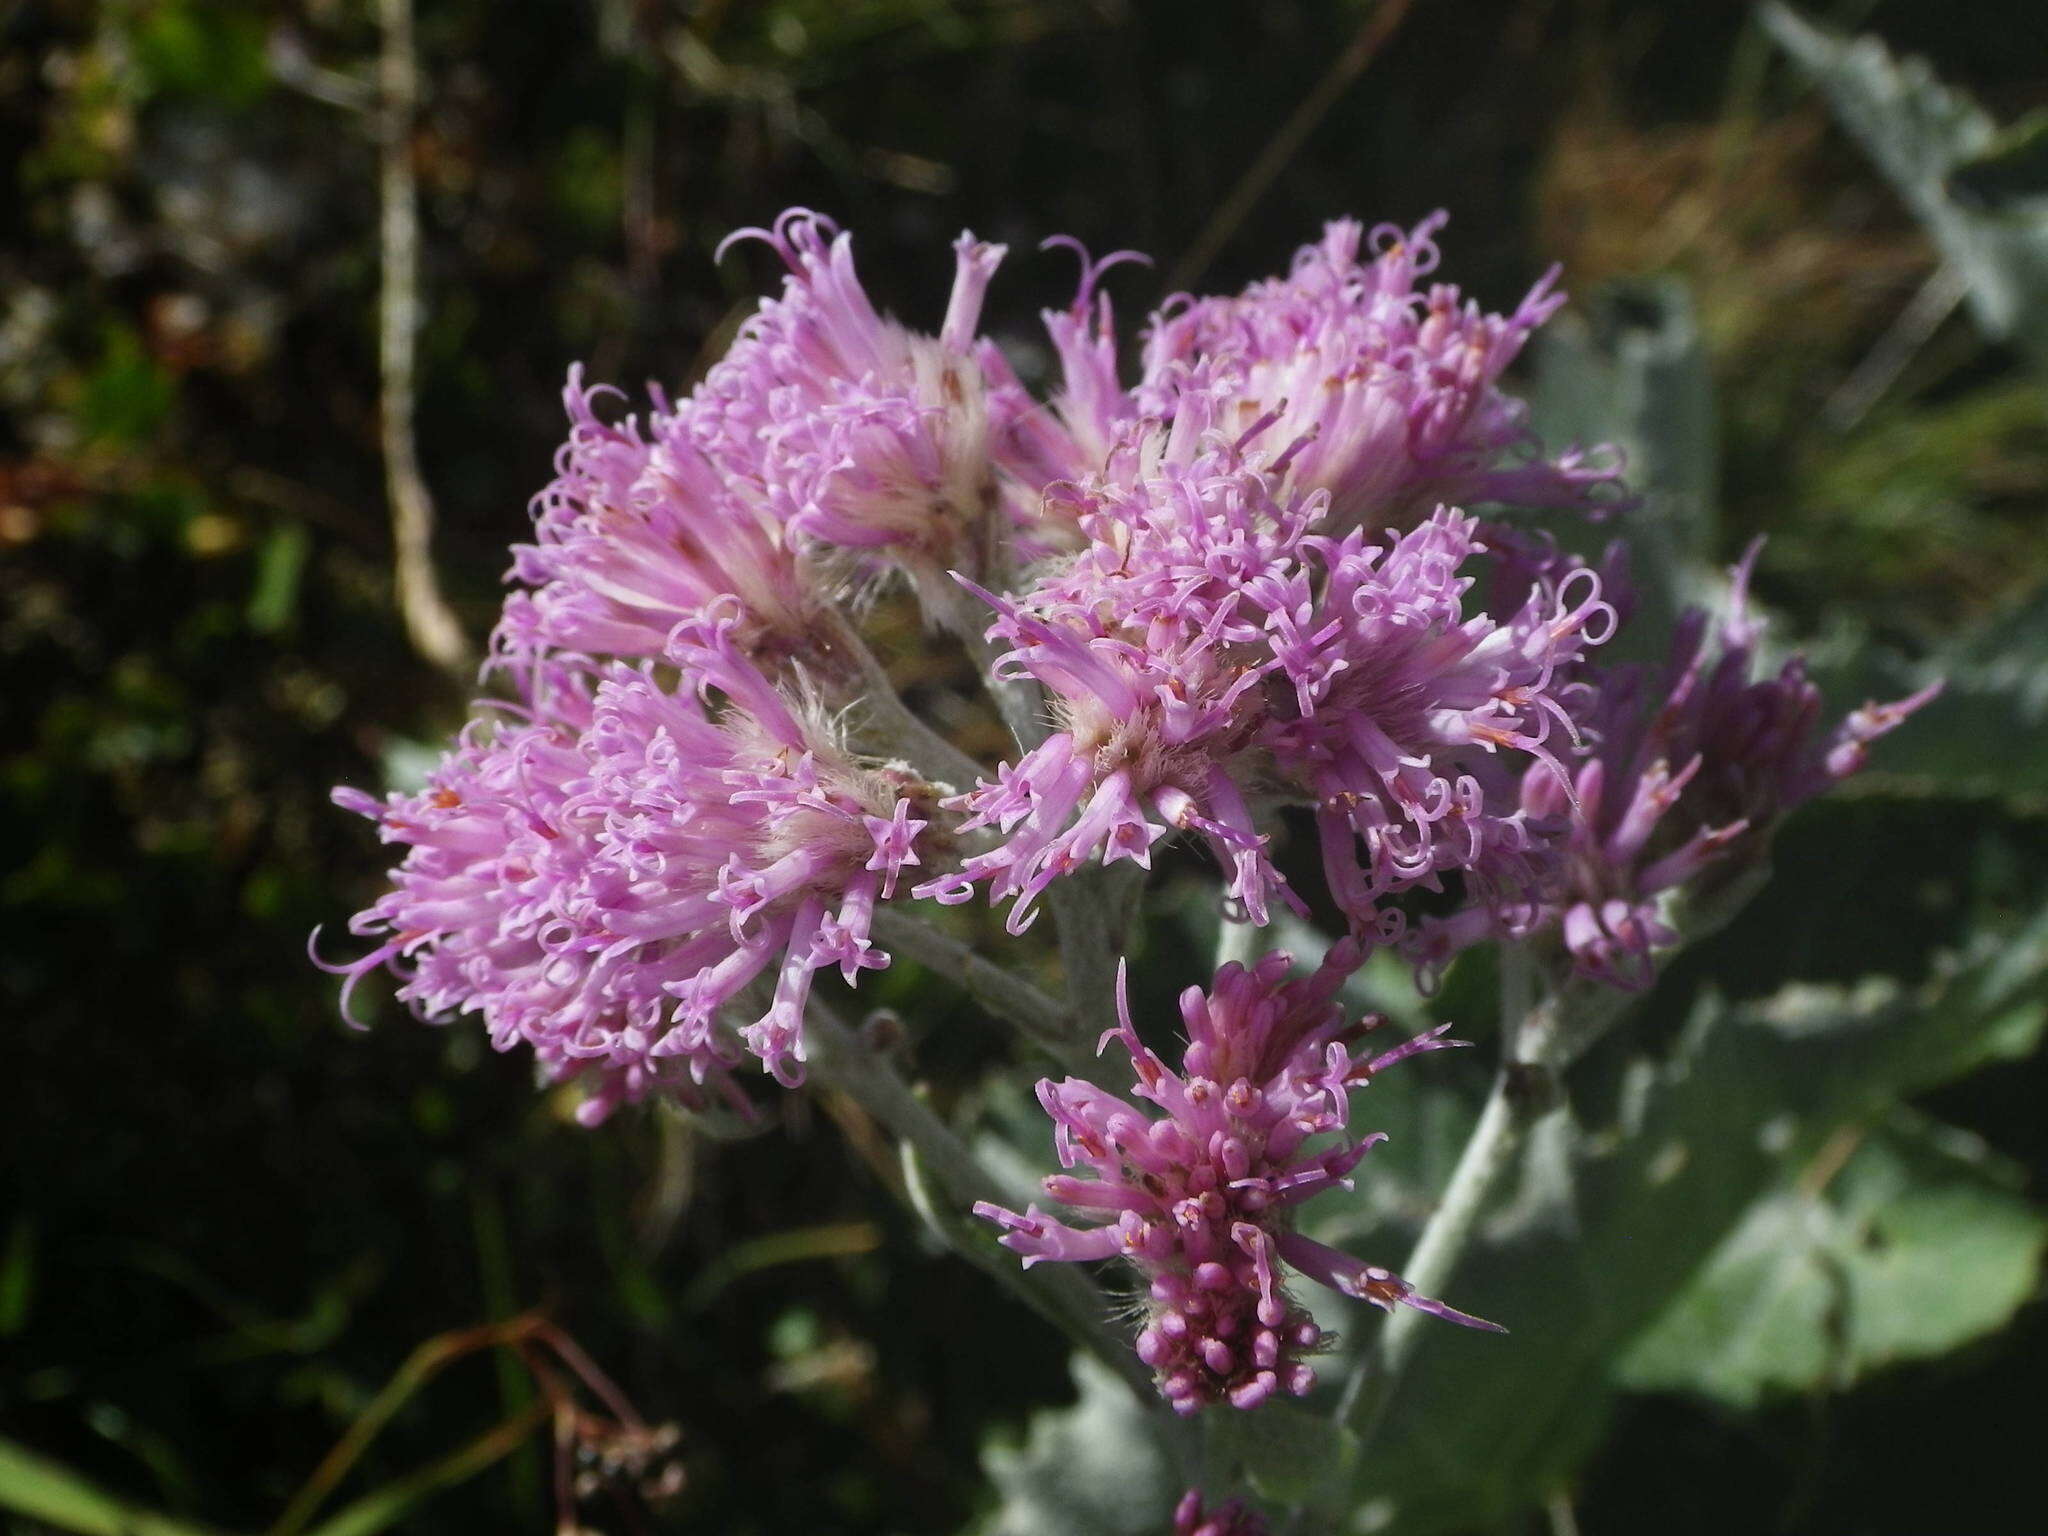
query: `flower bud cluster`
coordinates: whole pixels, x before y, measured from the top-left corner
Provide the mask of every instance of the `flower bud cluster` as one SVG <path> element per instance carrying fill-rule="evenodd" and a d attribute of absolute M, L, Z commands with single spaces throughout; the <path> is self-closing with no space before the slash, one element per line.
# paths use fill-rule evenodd
<path fill-rule="evenodd" d="M 1102 1219 L 1080 1227 L 1033 1204 L 1020 1214 L 983 1201 L 975 1213 L 1006 1228 L 1002 1243 L 1033 1262 L 1122 1258 L 1141 1275 L 1144 1318 L 1135 1346 L 1171 1407 L 1184 1414 L 1217 1403 L 1250 1409 L 1278 1394 L 1305 1395 L 1316 1381 L 1309 1359 L 1323 1341 L 1318 1327 L 1285 1289 L 1283 1265 L 1383 1309 L 1404 1305 L 1475 1327 L 1494 1327 L 1417 1294 L 1393 1273 L 1352 1259 L 1295 1231 L 1294 1213 L 1306 1200 L 1341 1185 L 1383 1135 L 1347 1137 L 1351 1093 L 1412 1055 L 1462 1044 L 1440 1027 L 1377 1054 L 1358 1052 L 1357 1043 L 1386 1021 L 1376 1016 L 1348 1023 L 1334 995 L 1363 958 L 1364 947 L 1347 940 L 1310 977 L 1288 980 L 1291 957 L 1273 952 L 1249 969 L 1232 961 L 1217 972 L 1209 991 L 1190 987 L 1179 1000 L 1187 1041 L 1180 1072 L 1171 1069 L 1140 1040 L 1119 987 L 1119 1027 L 1108 1034 L 1130 1057 L 1145 1110 L 1085 1080 L 1041 1081 L 1038 1097 L 1054 1123 L 1056 1149 L 1065 1172 L 1044 1180 L 1045 1193 L 1062 1208 Z"/>
<path fill-rule="evenodd" d="M 1533 766 L 1521 781 L 1521 810 L 1529 826 L 1550 829 L 1553 850 L 1525 925 L 1555 932 L 1579 973 L 1622 989 L 1641 990 L 1655 980 L 1655 953 L 1677 941 L 1663 908 L 1672 891 L 1710 886 L 1721 870 L 1754 863 L 1783 815 L 1861 769 L 1872 741 L 1894 729 L 1939 692 L 1938 683 L 1894 703 L 1865 705 L 1823 734 L 1821 697 L 1798 656 L 1787 658 L 1773 675 L 1756 676 L 1764 622 L 1751 611 L 1748 588 L 1759 543 L 1733 569 L 1726 616 L 1716 624 L 1698 608 L 1681 614 L 1662 667 L 1618 666 L 1603 670 L 1586 727 L 1588 750 L 1563 773 Z M 1481 911 L 1470 910 L 1424 924 L 1415 948 L 1427 967 L 1462 945 L 1499 931 Z"/>

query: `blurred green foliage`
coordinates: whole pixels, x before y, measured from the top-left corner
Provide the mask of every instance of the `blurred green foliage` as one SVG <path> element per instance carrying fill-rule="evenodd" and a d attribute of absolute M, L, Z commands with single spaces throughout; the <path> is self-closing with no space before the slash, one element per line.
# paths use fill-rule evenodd
<path fill-rule="evenodd" d="M 899 1213 L 873 1126 L 828 1096 L 791 1096 L 768 1133 L 729 1142 L 650 1113 L 587 1135 L 466 1029 L 424 1030 L 366 994 L 369 1034 L 348 1032 L 303 947 L 376 889 L 380 850 L 326 790 L 402 774 L 461 717 L 465 696 L 410 655 L 392 607 L 376 422 L 375 9 L 365 0 L 54 0 L 0 11 L 0 118 L 15 149 L 0 268 L 0 986 L 18 1087 L 0 1126 L 0 1491 L 44 1490 L 43 1524 L 128 1529 L 142 1507 L 184 1524 L 261 1530 L 422 1342 L 542 1307 L 682 1441 L 685 1487 L 657 1516 L 597 1497 L 583 1517 L 606 1529 L 929 1531 L 1015 1525 L 1031 1468 L 1084 1467 L 1117 1412 L 1085 1379 L 1075 1420 L 1061 1342 Z M 1682 1121 L 1698 1162 L 1591 1261 L 1538 1200 L 1492 1262 L 1554 1267 L 1561 1308 L 1519 1356 L 1450 1337 L 1437 1389 L 1538 1424 L 1494 1443 L 1441 1524 L 1513 1529 L 1528 1498 L 1570 1496 L 1583 1531 L 2035 1529 L 2041 1504 L 2011 1442 L 2048 1358 L 2039 1284 L 2042 1057 L 1987 1050 L 1952 987 L 2048 890 L 2039 644 L 2048 561 L 2048 396 L 2019 339 L 1956 316 L 1931 332 L 1859 418 L 1828 410 L 1943 259 L 1943 246 L 1740 7 L 1436 0 L 1415 10 L 1227 243 L 1207 284 L 1268 272 L 1334 213 L 1405 219 L 1448 206 L 1447 268 L 1493 303 L 1557 257 L 1585 302 L 1537 359 L 1537 409 L 1557 433 L 1620 436 L 1655 480 L 1641 536 L 1670 546 L 1674 601 L 1764 532 L 1759 587 L 1822 651 L 1844 695 L 1949 670 L 1954 690 L 1849 796 L 1787 829 L 1774 883 L 1744 920 L 1680 966 L 1586 1088 L 1596 1200 L 1659 1159 L 1639 1127 Z M 1151 7 L 1120 0 L 595 0 L 509 12 L 474 0 L 419 0 L 423 111 L 412 146 L 425 226 L 420 432 L 444 578 L 472 636 L 485 633 L 524 502 L 547 476 L 564 367 L 686 386 L 766 277 L 751 257 L 709 258 L 723 232 L 805 202 L 853 226 L 871 287 L 907 317 L 933 318 L 958 227 L 1012 244 L 990 321 L 1039 370 L 1033 311 L 1070 296 L 1071 261 L 1030 253 L 1051 232 L 1174 259 L 1367 11 L 1345 0 Z M 456 1363 L 393 1414 L 329 1507 L 414 1488 L 404 1530 L 541 1529 L 552 1478 L 539 1440 L 444 1488 L 407 1483 L 531 1405 L 530 1375 L 506 1350 Z M 1921 8 L 1894 0 L 1852 14 L 2011 125 L 2048 90 L 2048 22 L 2025 0 Z M 1431 1091 L 1390 1075 L 1372 1107 L 1398 1130 L 1329 1236 L 1392 1262 L 1454 1156 L 1485 1066 L 1448 1060 Z M 1953 1069 L 1886 1078 L 1913 1102 L 1833 1105 L 1776 1149 L 1752 1139 L 1805 1080 L 1778 1058 L 1882 1043 L 1857 1029 L 1953 1006 Z M 1000 1113 L 1029 1080 L 969 1004 L 902 964 L 871 995 L 907 1017 L 940 1103 Z M 2039 186 L 2027 135 L 1977 143 L 1947 184 L 1972 217 Z M 1205 934 L 1163 896 L 1141 977 L 1155 1015 L 1200 970 Z M 1404 1473 L 1374 1496 L 1428 1501 L 1471 1467 L 1402 1441 Z M 1432 1006 L 1469 1024 L 1492 1008 L 1480 955 Z M 1840 1036 L 1788 1035 L 1785 997 L 1837 1009 Z M 1611 1381 L 1581 1377 L 1591 1336 L 1625 1351 Z M 1126 271 L 1110 284 L 1130 321 L 1157 295 Z M 1045 1156 L 1017 1119 L 1015 1167 Z"/>

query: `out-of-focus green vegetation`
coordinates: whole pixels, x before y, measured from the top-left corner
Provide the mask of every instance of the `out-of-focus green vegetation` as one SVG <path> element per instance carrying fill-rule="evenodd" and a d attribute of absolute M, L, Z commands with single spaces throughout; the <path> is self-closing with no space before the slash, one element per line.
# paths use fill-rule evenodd
<path fill-rule="evenodd" d="M 0 1492 L 28 1529 L 128 1529 L 141 1508 L 190 1528 L 267 1529 L 422 1345 L 453 1352 L 404 1388 L 316 1513 L 405 1530 L 542 1529 L 555 1517 L 546 1437 L 526 1432 L 540 1382 L 516 1321 L 540 1310 L 679 1440 L 682 1488 L 655 1509 L 628 1488 L 594 1488 L 580 1518 L 603 1529 L 946 1531 L 989 1511 L 983 1444 L 1000 1489 L 1076 1444 L 1073 1422 L 1028 1418 L 1071 1395 L 1060 1341 L 975 1273 L 934 1253 L 885 1191 L 899 1174 L 857 1109 L 827 1096 L 791 1096 L 765 1134 L 725 1143 L 649 1113 L 586 1134 L 467 1029 L 425 1030 L 373 999 L 369 1034 L 345 1030 L 304 939 L 365 903 L 382 867 L 367 827 L 327 805 L 327 787 L 399 774 L 461 717 L 465 695 L 413 655 L 394 610 L 378 426 L 376 8 L 366 0 L 54 0 L 0 9 L 0 116 L 14 149 L 0 265 L 0 989 L 11 1053 L 0 1224 Z M 1900 996 L 1958 1009 L 1953 1062 L 1871 1066 L 1914 1110 L 1796 1105 L 1827 1177 L 1778 1189 L 1631 1348 L 1618 1409 L 1561 1424 L 1559 1496 L 1586 1532 L 2035 1530 L 2042 1504 L 2016 1440 L 2048 1356 L 2038 1282 L 2044 1069 L 1937 981 L 2048 890 L 2040 591 L 2048 576 L 2048 378 L 1966 303 L 1928 329 L 1875 391 L 1858 389 L 1949 250 L 1743 7 L 1422 0 L 1227 240 L 1205 285 L 1271 271 L 1333 214 L 1409 220 L 1445 205 L 1449 274 L 1499 304 L 1554 258 L 1585 302 L 1530 384 L 1547 419 L 1622 432 L 1659 470 L 1661 527 L 1707 565 L 1768 534 L 1758 585 L 1849 688 L 1945 664 L 1957 703 L 1780 841 L 1777 881 L 1749 914 L 1671 978 L 1657 1071 L 1779 1092 L 1767 1064 L 1801 1047 L 1768 1001 L 1793 976 L 1842 1035 L 1811 1049 L 1868 1048 Z M 1175 260 L 1368 11 L 1340 0 L 1163 7 L 1118 0 L 582 0 L 540 8 L 419 0 L 420 460 L 437 503 L 440 576 L 474 639 L 558 437 L 562 372 L 687 385 L 764 280 L 749 257 L 709 260 L 721 234 L 803 202 L 854 227 L 869 286 L 903 314 L 932 318 L 960 226 L 1012 244 L 991 323 L 1031 364 L 1036 308 L 1069 296 L 1071 259 L 1031 254 L 1051 232 Z M 2007 124 L 2048 94 L 2048 20 L 2030 0 L 1890 1 L 1837 16 L 1918 55 Z M 864 992 L 907 1015 L 941 1099 L 956 1095 L 999 1048 L 970 1005 L 900 965 Z M 1389 1249 L 1441 1167 L 1421 1122 L 1386 1182 Z M 1156 1000 L 1194 977 L 1188 932 L 1161 901 Z M 1886 1297 L 1875 1335 L 1841 1322 L 1842 1295 Z M 1645 366 L 1687 375 L 1689 395 L 1631 389 Z M 1125 271 L 1111 285 L 1133 321 L 1157 294 Z M 1454 975 L 1439 1008 L 1463 1017 L 1484 992 Z M 1583 1332 L 1607 1326 L 1583 1294 L 1561 1313 Z M 1571 1269 L 1532 1229 L 1527 1261 Z"/>

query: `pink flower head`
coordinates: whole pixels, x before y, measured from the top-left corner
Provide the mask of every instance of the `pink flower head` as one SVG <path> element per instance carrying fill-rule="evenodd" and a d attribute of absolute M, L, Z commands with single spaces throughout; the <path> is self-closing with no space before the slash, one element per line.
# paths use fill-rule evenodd
<path fill-rule="evenodd" d="M 998 674 L 1031 676 L 1046 687 L 1059 727 L 1043 744 L 957 800 L 970 813 L 966 829 L 995 825 L 1005 840 L 918 891 L 945 901 L 963 900 L 984 880 L 993 900 L 1014 899 L 1010 930 L 1021 933 L 1044 886 L 1099 854 L 1105 864 L 1127 858 L 1148 866 L 1152 843 L 1177 828 L 1204 835 L 1229 873 L 1228 894 L 1263 923 L 1269 894 L 1287 895 L 1234 773 L 1264 718 L 1263 680 L 1280 668 L 1296 616 L 1310 605 L 1306 573 L 1295 553 L 1321 502 L 1275 503 L 1267 476 L 1232 444 L 1213 442 L 1198 458 L 1160 463 L 1155 474 L 1101 476 L 1049 488 L 1046 500 L 1062 505 L 1089 542 L 1074 560 L 1013 599 L 967 586 L 999 615 L 988 634 L 1009 644 Z"/>
<path fill-rule="evenodd" d="M 1619 500 L 1617 456 L 1573 451 L 1548 461 L 1540 456 L 1524 404 L 1499 390 L 1499 379 L 1533 333 L 1564 304 L 1551 269 L 1510 316 L 1486 313 L 1451 285 L 1416 286 L 1440 263 L 1434 236 L 1448 217 L 1439 211 L 1407 233 L 1389 224 L 1374 229 L 1367 254 L 1364 226 L 1348 219 L 1327 224 L 1322 242 L 1299 250 L 1289 276 L 1256 282 L 1236 297 L 1189 298 L 1156 314 L 1144 347 L 1143 378 L 1135 393 L 1139 414 L 1172 415 L 1189 368 L 1206 363 L 1233 383 L 1236 431 L 1266 419 L 1277 442 L 1305 444 L 1288 467 L 1289 488 L 1330 492 L 1329 531 L 1408 525 L 1440 502 L 1596 511 Z"/>
<path fill-rule="evenodd" d="M 775 516 L 760 498 L 743 495 L 694 440 L 694 402 L 674 407 L 657 390 L 644 423 L 632 414 L 613 425 L 600 418 L 595 403 L 610 387 L 585 388 L 580 367 L 572 368 L 564 396 L 572 430 L 556 461 L 557 477 L 534 501 L 536 543 L 515 547 L 512 576 L 527 587 L 509 596 L 492 648 L 503 664 L 520 669 L 551 653 L 659 660 L 677 621 L 717 599 L 738 600 L 737 641 L 767 659 L 811 650 L 823 603 Z"/>
<path fill-rule="evenodd" d="M 1287 667 L 1296 685 L 1291 716 L 1270 720 L 1261 733 L 1280 773 L 1313 793 L 1329 888 L 1358 930 L 1383 925 L 1382 898 L 1460 870 L 1476 894 L 1497 907 L 1519 900 L 1537 878 L 1536 850 L 1514 793 L 1514 766 L 1535 758 L 1533 772 L 1567 780 L 1561 755 L 1577 745 L 1573 711 L 1586 708 L 1585 689 L 1569 680 L 1586 648 L 1608 639 L 1614 624 L 1597 572 L 1575 566 L 1560 580 L 1532 579 L 1519 606 L 1501 617 L 1470 609 L 1468 560 L 1484 551 L 1475 519 L 1444 508 L 1408 533 L 1311 538 L 1304 543 L 1324 573 L 1317 605 L 1303 628 L 1312 636 Z"/>
<path fill-rule="evenodd" d="M 1045 1179 L 1046 1194 L 1069 1210 L 1099 1214 L 1103 1224 L 1077 1227 L 1034 1206 L 1020 1214 L 983 1202 L 975 1213 L 1006 1228 L 1002 1243 L 1032 1262 L 1124 1257 L 1146 1280 L 1146 1319 L 1135 1344 L 1171 1407 L 1186 1414 L 1213 1403 L 1252 1408 L 1279 1392 L 1305 1395 L 1315 1379 L 1307 1358 L 1322 1341 L 1318 1328 L 1284 1289 L 1282 1263 L 1342 1292 L 1388 1310 L 1402 1304 L 1471 1326 L 1494 1327 L 1414 1293 L 1399 1277 L 1312 1241 L 1293 1229 L 1294 1212 L 1304 1201 L 1341 1184 L 1382 1134 L 1311 1147 L 1311 1141 L 1346 1129 L 1351 1091 L 1408 1056 L 1457 1044 L 1440 1027 L 1374 1056 L 1353 1055 L 1353 1044 L 1385 1021 L 1374 1016 L 1348 1026 L 1334 995 L 1363 957 L 1362 947 L 1347 940 L 1309 977 L 1289 981 L 1290 956 L 1270 953 L 1249 969 L 1233 962 L 1219 970 L 1209 991 L 1191 987 L 1180 999 L 1188 1042 L 1179 1074 L 1166 1067 L 1138 1038 L 1119 976 L 1119 1027 L 1109 1033 L 1131 1057 L 1138 1079 L 1134 1093 L 1160 1112 L 1154 1115 L 1084 1080 L 1041 1081 L 1038 1098 L 1055 1123 L 1055 1144 L 1066 1172 Z"/>
<path fill-rule="evenodd" d="M 1822 699 L 1795 655 L 1774 676 L 1752 679 L 1763 623 L 1750 612 L 1747 589 L 1760 541 L 1735 568 L 1731 608 L 1710 645 L 1708 615 L 1695 608 L 1680 617 L 1670 658 L 1661 672 L 1621 668 L 1601 679 L 1594 752 L 1575 772 L 1575 809 L 1555 777 L 1533 769 L 1523 784 L 1522 803 L 1530 817 L 1567 825 L 1550 904 L 1579 971 L 1617 986 L 1638 990 L 1654 979 L 1653 954 L 1677 938 L 1659 914 L 1659 895 L 1700 878 L 1713 863 L 1745 850 L 1760 851 L 1782 815 L 1860 769 L 1873 742 L 1938 694 L 1938 683 L 1894 704 L 1866 704 L 1823 739 L 1817 735 Z"/>
<path fill-rule="evenodd" d="M 724 243 L 751 238 L 768 242 L 790 270 L 781 298 L 764 301 L 703 385 L 702 441 L 722 470 L 810 547 L 837 555 L 859 573 L 891 565 L 907 574 L 929 614 L 956 622 L 962 605 L 947 572 L 981 569 L 981 553 L 1000 500 L 990 434 L 1006 430 L 1006 414 L 1030 408 L 1020 392 L 992 391 L 983 366 L 994 354 L 975 334 L 984 294 L 1005 249 L 963 234 L 955 244 L 956 272 L 947 311 L 937 336 L 912 331 L 876 311 L 853 266 L 851 238 L 820 215 L 792 208 L 769 229 L 739 230 Z"/>
<path fill-rule="evenodd" d="M 593 1125 L 620 1103 L 663 1091 L 694 1102 L 708 1083 L 741 1109 L 746 1102 L 728 1075 L 739 1054 L 717 1017 L 758 975 L 776 973 L 770 1006 L 738 1035 L 785 1085 L 801 1081 L 803 1009 L 815 970 L 837 964 L 847 978 L 888 963 L 867 937 L 874 908 L 919 861 L 918 836 L 928 824 L 911 813 L 929 794 L 905 773 L 855 763 L 811 714 L 791 704 L 742 653 L 739 605 L 730 599 L 680 624 L 669 652 L 685 685 L 672 693 L 645 671 L 614 664 L 593 676 L 556 669 L 547 711 L 521 721 L 474 721 L 423 791 L 378 802 L 354 790 L 337 790 L 337 801 L 379 821 L 383 838 L 408 848 L 387 895 L 352 921 L 351 931 L 380 940 L 373 952 L 344 967 L 351 988 L 370 969 L 387 964 L 405 980 L 397 995 L 427 1017 L 479 1011 L 498 1050 L 528 1042 L 549 1079 L 578 1079 L 589 1088 L 578 1117 Z"/>

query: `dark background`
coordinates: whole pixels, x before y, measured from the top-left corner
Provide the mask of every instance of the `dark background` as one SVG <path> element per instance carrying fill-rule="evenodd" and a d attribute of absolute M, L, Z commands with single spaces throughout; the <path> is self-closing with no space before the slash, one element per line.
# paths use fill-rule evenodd
<path fill-rule="evenodd" d="M 0 1431 L 140 1502 L 234 1529 L 261 1529 L 408 1351 L 433 1336 L 541 1305 L 682 1441 L 688 1484 L 652 1525 L 719 1532 L 954 1530 L 978 1510 L 982 1437 L 1068 1392 L 1061 1343 L 973 1271 L 931 1253 L 896 1207 L 847 1107 L 798 1095 L 769 1135 L 717 1144 L 644 1114 L 587 1134 L 468 1029 L 421 1029 L 366 986 L 367 1035 L 345 1030 L 304 939 L 367 903 L 383 865 L 367 827 L 326 803 L 334 782 L 373 783 L 453 728 L 467 695 L 412 653 L 394 610 L 378 425 L 376 147 L 364 113 L 334 101 L 374 80 L 376 16 L 361 0 L 0 5 L 0 125 L 14 177 L 0 213 L 0 951 L 9 1103 L 0 1113 Z M 1032 366 L 1036 309 L 1071 295 L 1073 258 L 1034 249 L 1055 232 L 1159 258 L 1109 283 L 1134 327 L 1229 191 L 1370 15 L 1354 4 L 1053 0 L 419 2 L 420 460 L 438 506 L 437 565 L 472 639 L 486 632 L 525 501 L 548 477 L 565 369 L 687 386 L 772 275 L 756 248 L 710 260 L 723 233 L 804 203 L 851 226 L 869 290 L 913 323 L 936 324 L 959 228 L 1011 243 L 988 322 Z M 1335 214 L 1408 221 L 1447 206 L 1446 274 L 1502 309 L 1554 258 L 1573 291 L 1666 271 L 1689 282 L 1720 390 L 1718 559 L 1767 530 L 1759 587 L 1799 633 L 1849 626 L 1918 655 L 2032 589 L 2048 569 L 2048 385 L 1954 320 L 1853 431 L 1828 428 L 1818 411 L 1935 267 L 1927 238 L 1735 4 L 1419 0 L 1191 281 L 1224 288 L 1273 270 Z M 1953 1357 L 1739 1417 L 1677 1398 L 1636 1401 L 1575 1492 L 1584 1532 L 2034 1530 L 2048 1528 L 2028 1433 L 2048 1353 L 2038 1302 L 2012 1328 Z M 1853 977 L 1859 945 L 1928 946 L 1942 936 L 1893 898 L 1995 849 L 2021 890 L 2048 868 L 2038 799 L 1921 803 L 1905 791 L 1818 808 L 1780 851 L 1780 887 L 1717 952 L 1730 967 L 1865 899 L 1872 913 L 1819 960 Z M 2036 0 L 1892 3 L 1838 8 L 2012 117 L 2048 94 L 2048 24 Z M 527 1400 L 510 1357 L 456 1364 L 402 1411 L 347 1485 L 360 1492 L 454 1448 Z M 540 1530 L 552 1518 L 538 1445 L 412 1510 L 409 1531 Z M 1998 1068 L 1944 1094 L 1939 1110 L 2043 1174 L 2039 1061 Z M 965 1080 L 985 1049 L 968 1012 L 899 967 L 882 998 L 917 1011 L 935 1077 Z"/>

